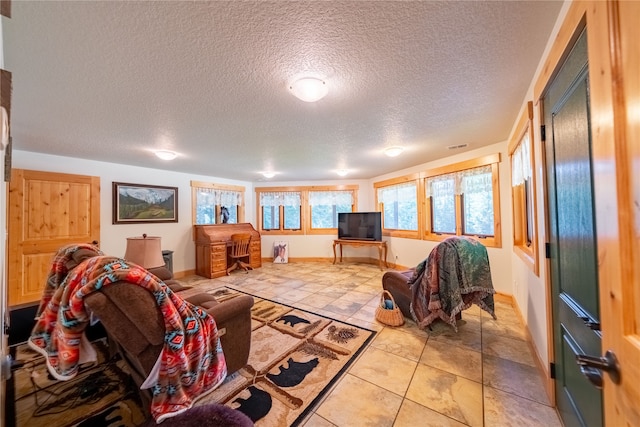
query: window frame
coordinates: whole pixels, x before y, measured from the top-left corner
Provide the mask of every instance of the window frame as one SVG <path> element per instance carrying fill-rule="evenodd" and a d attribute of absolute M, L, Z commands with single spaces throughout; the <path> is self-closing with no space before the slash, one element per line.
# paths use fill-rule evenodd
<path fill-rule="evenodd" d="M 408 175 L 374 183 L 374 189 L 375 205 L 382 214 L 382 236 L 419 239 L 421 235 L 421 231 L 423 221 L 421 219 L 421 195 L 424 191 L 423 183 L 418 173 Z M 415 182 L 416 186 L 416 206 L 417 230 L 406 230 L 385 228 L 384 213 L 384 203 L 378 200 L 378 190 L 382 188 L 395 186 L 408 183 Z"/>
<path fill-rule="evenodd" d="M 435 241 L 442 241 L 454 235 L 471 237 L 476 239 L 488 247 L 502 248 L 499 180 L 499 165 L 501 158 L 500 152 L 495 154 L 486 156 L 432 169 L 424 172 L 421 175 L 422 191 L 419 195 L 424 199 L 422 204 L 424 211 L 422 224 L 424 228 L 422 236 L 424 240 Z M 463 195 L 455 194 L 455 203 L 456 229 L 455 234 L 445 233 L 436 233 L 432 231 L 432 210 L 430 197 L 426 197 L 426 192 L 425 192 L 427 179 L 436 176 L 459 172 L 466 170 L 483 167 L 484 166 L 491 166 L 492 176 L 492 188 L 494 223 L 494 236 L 484 236 L 469 234 L 463 234 Z"/>
<path fill-rule="evenodd" d="M 337 234 L 338 228 L 312 228 L 311 221 L 312 208 L 309 203 L 310 197 L 310 192 L 317 191 L 351 191 L 353 200 L 352 209 L 355 212 L 357 208 L 357 198 L 359 187 L 358 185 L 330 185 L 326 186 L 298 186 L 276 187 L 256 187 L 254 190 L 256 194 L 256 219 L 258 230 L 261 234 L 270 235 L 328 235 L 335 234 L 337 239 Z M 300 193 L 301 206 L 300 207 L 300 224 L 301 228 L 298 230 L 288 230 L 284 229 L 284 207 L 279 205 L 278 209 L 280 222 L 280 229 L 263 230 L 263 218 L 262 207 L 260 203 L 260 194 L 264 192 L 296 192 Z"/>
<path fill-rule="evenodd" d="M 508 144 L 508 151 L 511 175 L 513 178 L 514 154 L 527 135 L 529 139 L 529 159 L 531 171 L 531 204 L 527 203 L 527 191 L 526 181 L 514 187 L 512 178 L 510 181 L 513 223 L 513 252 L 539 277 L 538 229 L 537 210 L 537 186 L 535 174 L 534 134 L 533 121 L 533 102 L 529 100 L 525 109 L 519 118 L 513 135 Z M 531 232 L 531 243 L 527 244 L 527 233 L 529 219 L 533 228 Z M 531 207 L 530 213 L 526 207 Z"/>
<path fill-rule="evenodd" d="M 245 223 L 245 211 L 246 189 L 244 186 L 230 185 L 191 180 L 190 182 L 192 201 L 192 225 L 196 226 L 197 216 L 197 191 L 201 188 L 226 191 L 233 191 L 241 193 L 242 200 L 240 205 L 238 205 L 237 220 L 238 223 Z M 221 212 L 221 205 L 215 205 L 215 218 L 217 222 Z M 211 224 L 202 224 L 205 225 L 212 225 L 221 224 L 218 222 Z"/>

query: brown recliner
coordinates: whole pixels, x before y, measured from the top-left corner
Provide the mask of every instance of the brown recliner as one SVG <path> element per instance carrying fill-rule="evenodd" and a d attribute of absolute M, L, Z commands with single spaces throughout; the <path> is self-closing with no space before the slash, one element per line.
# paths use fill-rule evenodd
<path fill-rule="evenodd" d="M 390 292 L 396 304 L 400 309 L 404 316 L 411 319 L 412 317 L 410 310 L 410 308 L 412 297 L 412 291 L 408 281 L 412 276 L 414 272 L 414 268 L 409 270 L 401 271 L 389 271 L 385 272 L 382 278 L 382 284 L 384 289 Z"/>
<path fill-rule="evenodd" d="M 382 281 L 383 289 L 389 291 L 393 297 L 396 304 L 400 309 L 404 316 L 410 319 L 413 319 L 410 308 L 412 300 L 412 289 L 408 282 L 412 277 L 416 269 L 412 268 L 412 269 L 401 271 L 388 271 L 383 274 Z M 456 319 L 460 320 L 462 317 L 461 313 L 456 314 Z"/>
<path fill-rule="evenodd" d="M 100 290 L 87 295 L 84 299 L 86 307 L 102 324 L 107 332 L 111 343 L 115 344 L 118 351 L 129 366 L 135 383 L 139 387 L 150 373 L 160 354 L 164 343 L 165 329 L 162 315 L 151 292 L 144 288 L 124 281 L 119 281 L 104 287 Z M 229 375 L 245 366 L 248 360 L 251 342 L 251 309 L 254 302 L 252 296 L 244 295 L 219 302 L 210 294 L 197 294 L 185 300 L 202 307 L 215 319 L 218 330 L 221 335 L 221 342 Z M 140 390 L 140 395 L 145 409 L 149 408 L 152 396 L 150 390 Z"/>

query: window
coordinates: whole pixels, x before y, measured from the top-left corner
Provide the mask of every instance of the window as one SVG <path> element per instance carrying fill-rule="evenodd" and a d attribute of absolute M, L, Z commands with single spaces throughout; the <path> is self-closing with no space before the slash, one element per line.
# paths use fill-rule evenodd
<path fill-rule="evenodd" d="M 256 188 L 259 226 L 261 232 L 277 234 L 337 234 L 337 217 L 339 212 L 352 212 L 357 203 L 357 192 L 358 186 L 319 186 L 307 187 L 301 186 L 299 187 L 272 187 Z"/>
<path fill-rule="evenodd" d="M 383 234 L 399 237 L 419 237 L 418 226 L 418 193 L 419 177 L 416 175 L 409 177 L 405 177 L 374 184 L 376 191 L 377 204 L 382 212 L 382 224 Z"/>
<path fill-rule="evenodd" d="M 317 230 L 320 229 L 337 229 L 338 225 L 338 213 L 347 212 L 353 212 L 354 199 L 352 191 L 309 191 L 309 201 L 311 221 L 311 229 Z"/>
<path fill-rule="evenodd" d="M 293 231 L 301 229 L 301 193 L 296 191 L 265 191 L 259 193 L 259 204 L 261 211 L 261 229 L 266 231 L 279 230 L 286 230 Z"/>
<path fill-rule="evenodd" d="M 519 120 L 514 138 L 509 143 L 509 152 L 511 159 L 511 182 L 513 218 L 513 237 L 514 251 L 538 276 L 539 272 L 536 234 L 537 236 L 537 225 L 535 197 L 535 186 L 533 173 L 534 167 L 534 159 L 532 147 L 533 133 L 533 102 L 528 102 L 526 111 Z"/>
<path fill-rule="evenodd" d="M 203 182 L 191 181 L 192 193 L 192 223 L 198 225 L 205 224 L 238 223 L 244 221 L 244 187 L 223 185 Z"/>
<path fill-rule="evenodd" d="M 446 175 L 437 176 L 427 181 L 427 197 L 431 196 L 432 231 L 436 233 L 449 234 L 456 234 L 456 227 L 455 190 L 455 176 L 452 174 L 444 174 Z"/>
<path fill-rule="evenodd" d="M 487 246 L 501 247 L 501 243 L 498 178 L 498 164 L 501 158 L 499 154 L 471 160 L 425 172 L 424 192 L 425 202 L 425 239 L 430 240 L 443 240 L 452 235 L 465 235 L 477 237 Z"/>

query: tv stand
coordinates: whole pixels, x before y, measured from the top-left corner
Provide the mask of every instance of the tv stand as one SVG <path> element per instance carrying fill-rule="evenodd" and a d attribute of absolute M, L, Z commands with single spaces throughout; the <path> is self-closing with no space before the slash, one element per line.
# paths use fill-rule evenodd
<path fill-rule="evenodd" d="M 378 248 L 379 260 L 379 266 L 382 271 L 383 269 L 383 252 L 384 254 L 384 266 L 388 268 L 386 257 L 387 259 L 387 248 L 386 241 L 361 240 L 349 239 L 335 239 L 333 242 L 333 251 L 334 255 L 333 264 L 337 263 L 336 262 L 336 245 L 340 246 L 340 262 L 342 262 L 343 257 L 343 253 L 342 249 L 344 245 L 357 247 L 366 246 L 375 246 Z"/>

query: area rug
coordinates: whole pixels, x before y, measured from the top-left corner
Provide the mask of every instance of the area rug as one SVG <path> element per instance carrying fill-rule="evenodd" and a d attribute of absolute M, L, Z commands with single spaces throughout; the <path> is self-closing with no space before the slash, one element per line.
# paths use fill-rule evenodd
<path fill-rule="evenodd" d="M 373 331 L 332 319 L 276 302 L 254 296 L 255 303 L 252 309 L 252 334 L 251 351 L 247 366 L 231 376 L 216 390 L 199 401 L 198 405 L 213 402 L 223 403 L 244 413 L 259 427 L 297 426 L 353 361 L 375 335 Z M 219 300 L 241 296 L 242 292 L 228 288 L 220 288 L 210 292 Z"/>
<path fill-rule="evenodd" d="M 105 340 L 98 340 L 91 343 L 98 353 L 98 363 L 81 367 L 77 376 L 69 381 L 59 381 L 50 376 L 47 370 L 43 356 L 29 348 L 27 344 L 16 345 L 15 359 L 21 367 L 14 371 L 13 384 L 15 397 L 16 427 L 37 427 L 106 426 L 133 427 L 141 424 L 145 420 L 134 385 L 126 369 L 124 362 L 117 357 L 109 357 L 108 349 Z"/>
<path fill-rule="evenodd" d="M 198 401 L 195 406 L 220 403 L 243 412 L 259 427 L 279 427 L 299 425 L 309 412 L 346 370 L 373 337 L 376 332 L 253 295 L 255 301 L 252 311 L 252 336 L 250 356 L 247 366 L 229 376 L 221 386 Z M 109 358 L 105 341 L 92 342 L 98 351 L 100 362 L 97 366 L 82 368 L 77 377 L 70 381 L 61 382 L 49 377 L 43 357 L 22 344 L 16 357 L 23 366 L 15 372 L 16 420 L 18 427 L 44 426 L 49 427 L 130 427 L 155 424 L 145 419 L 134 385 L 127 372 L 126 365 L 119 359 Z M 218 301 L 234 298 L 245 293 L 226 287 L 211 291 Z"/>

